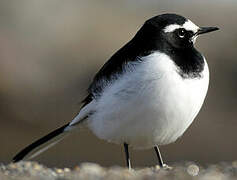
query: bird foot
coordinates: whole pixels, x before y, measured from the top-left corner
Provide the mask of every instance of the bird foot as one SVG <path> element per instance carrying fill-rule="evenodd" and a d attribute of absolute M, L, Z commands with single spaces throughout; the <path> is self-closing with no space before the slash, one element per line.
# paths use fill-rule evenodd
<path fill-rule="evenodd" d="M 165 170 L 172 170 L 173 168 L 173 167 L 166 165 L 168 164 L 163 164 L 163 166 L 157 165 L 156 165 L 155 169 L 158 170 L 162 169 Z"/>
<path fill-rule="evenodd" d="M 162 169 L 167 170 L 172 170 L 173 168 L 173 167 L 166 165 L 168 164 L 163 164 L 163 166 L 161 166 Z"/>

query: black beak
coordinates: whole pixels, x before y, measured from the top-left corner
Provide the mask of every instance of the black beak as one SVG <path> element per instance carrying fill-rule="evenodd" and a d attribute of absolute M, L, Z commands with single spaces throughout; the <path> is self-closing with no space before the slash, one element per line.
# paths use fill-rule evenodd
<path fill-rule="evenodd" d="M 207 33 L 218 30 L 220 29 L 217 27 L 200 27 L 200 28 L 197 32 L 196 34 L 198 35 Z"/>

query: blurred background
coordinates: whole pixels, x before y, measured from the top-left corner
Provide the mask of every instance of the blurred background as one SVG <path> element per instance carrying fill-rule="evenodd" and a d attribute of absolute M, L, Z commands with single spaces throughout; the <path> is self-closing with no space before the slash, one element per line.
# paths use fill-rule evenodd
<path fill-rule="evenodd" d="M 203 165 L 223 161 L 237 160 L 236 150 L 237 126 L 236 114 L 237 104 L 237 85 L 236 81 L 237 73 L 237 27 L 236 23 L 237 13 L 237 0 L 201 0 L 197 1 L 183 0 L 176 1 L 170 0 L 79 0 L 60 1 L 56 0 L 24 0 L 18 1 L 0 0 L 0 7 L 0 140 L 1 144 L 0 155 L 0 161 L 6 163 L 21 149 L 33 141 L 70 121 L 80 108 L 80 102 L 86 95 L 86 90 L 94 75 L 110 56 L 134 36 L 146 19 L 156 15 L 168 12 L 174 12 L 187 17 L 200 26 L 217 26 L 222 30 L 200 37 L 195 45 L 207 58 L 211 74 L 209 91 L 204 106 L 192 125 L 176 143 L 161 147 L 164 160 L 169 164 L 176 162 L 188 160 L 194 161 Z M 72 167 L 82 162 L 95 162 L 104 166 L 121 165 L 125 164 L 124 154 L 122 146 L 111 144 L 98 139 L 87 130 L 83 130 L 71 136 L 41 155 L 34 159 L 49 166 L 61 167 L 66 166 Z M 134 166 L 151 166 L 157 163 L 154 150 L 138 151 L 131 150 L 131 159 Z"/>

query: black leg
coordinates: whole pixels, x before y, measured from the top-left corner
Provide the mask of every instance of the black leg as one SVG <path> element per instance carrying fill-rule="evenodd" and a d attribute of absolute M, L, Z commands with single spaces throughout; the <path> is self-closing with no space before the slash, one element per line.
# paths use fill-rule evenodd
<path fill-rule="evenodd" d="M 155 146 L 154 148 L 157 156 L 158 158 L 159 163 L 160 167 L 164 167 L 164 165 L 160 151 L 158 147 L 159 146 Z"/>
<path fill-rule="evenodd" d="M 131 168 L 131 164 L 129 156 L 128 145 L 127 143 L 124 143 L 124 147 L 125 151 L 126 159 L 127 166 L 130 171 Z"/>

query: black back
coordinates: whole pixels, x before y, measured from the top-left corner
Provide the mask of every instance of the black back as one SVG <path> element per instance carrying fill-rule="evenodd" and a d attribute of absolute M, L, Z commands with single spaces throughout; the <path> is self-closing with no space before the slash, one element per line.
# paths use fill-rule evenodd
<path fill-rule="evenodd" d="M 103 82 L 111 82 L 112 78 L 113 80 L 117 77 L 116 75 L 123 72 L 123 66 L 130 62 L 136 61 L 141 59 L 140 57 L 146 56 L 156 51 L 162 52 L 170 56 L 174 61 L 179 68 L 180 69 L 179 74 L 184 78 L 194 78 L 199 77 L 203 69 L 204 65 L 204 61 L 202 55 L 192 46 L 185 48 L 178 48 L 171 45 L 167 40 L 167 35 L 162 31 L 165 27 L 171 24 L 177 24 L 182 25 L 188 20 L 181 16 L 174 14 L 164 14 L 162 15 L 156 16 L 146 21 L 145 23 L 137 33 L 131 41 L 130 41 L 113 55 L 103 66 L 100 70 L 95 76 L 91 84 L 88 89 L 89 95 L 84 99 L 83 103 L 84 103 L 83 107 L 87 104 L 93 99 L 101 95 L 101 93 L 106 85 L 107 84 Z"/>

